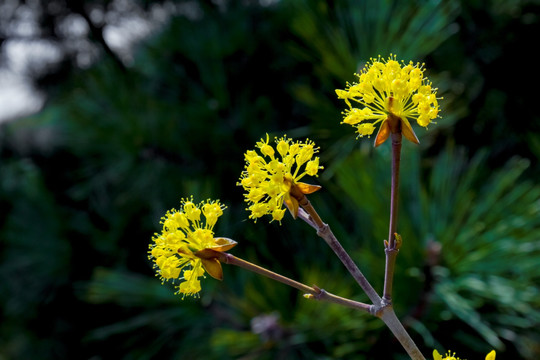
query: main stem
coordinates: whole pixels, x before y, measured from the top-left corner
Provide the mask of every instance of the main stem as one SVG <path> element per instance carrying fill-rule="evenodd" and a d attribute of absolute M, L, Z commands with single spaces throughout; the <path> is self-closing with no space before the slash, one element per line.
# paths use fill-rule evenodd
<path fill-rule="evenodd" d="M 401 155 L 402 137 L 401 132 L 391 133 L 392 145 L 392 165 L 391 192 L 390 215 L 388 240 L 385 244 L 385 250 L 386 258 L 383 297 L 383 301 L 390 304 L 392 300 L 392 292 L 396 258 L 399 251 L 399 245 L 396 241 L 396 235 L 398 214 L 399 198 L 400 159 Z"/>
<path fill-rule="evenodd" d="M 416 360 L 425 360 L 425 358 L 420 351 L 410 336 L 397 317 L 391 305 L 383 309 L 386 311 L 383 311 L 380 317 L 391 331 L 396 338 L 407 352 L 411 359 Z"/>

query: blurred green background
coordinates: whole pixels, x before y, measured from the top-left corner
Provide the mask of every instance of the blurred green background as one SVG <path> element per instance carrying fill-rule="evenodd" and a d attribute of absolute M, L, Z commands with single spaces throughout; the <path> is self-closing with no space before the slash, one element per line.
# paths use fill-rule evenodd
<path fill-rule="evenodd" d="M 299 280 L 360 301 L 368 300 L 322 241 L 305 223 L 287 218 L 281 224 L 249 221 L 238 180 L 243 167 L 243 153 L 267 133 L 314 140 L 321 148 L 322 175 L 310 181 L 325 188 L 309 198 L 378 291 L 382 289 L 384 258 L 382 242 L 387 233 L 390 165 L 389 144 L 374 150 L 370 139 L 355 140 L 352 127 L 339 124 L 344 106 L 334 95 L 371 56 L 395 54 L 401 59 L 425 62 L 429 78 L 439 90 L 442 118 L 426 130 L 416 127 L 421 146 L 404 145 L 399 230 L 404 239 L 394 289 L 395 310 L 425 355 L 451 348 L 462 358 L 481 359 L 494 348 L 498 359 L 540 359 L 540 164 L 540 123 L 537 107 L 539 71 L 533 52 L 538 43 L 540 5 L 539 1 L 324 1 L 320 0 L 244 1 L 38 1 L 9 1 L 3 4 L 1 49 L 16 41 L 42 41 L 61 50 L 55 61 L 30 63 L 24 76 L 46 100 L 39 113 L 12 117 L 0 123 L 0 359 L 407 359 L 402 349 L 380 320 L 337 306 L 305 300 L 299 292 L 227 265 L 223 283 L 207 277 L 199 300 L 174 296 L 172 286 L 161 286 L 147 257 L 148 244 L 163 214 L 185 197 L 220 199 L 229 207 L 214 230 L 239 242 L 233 254 Z M 144 19 L 151 28 L 122 49 Z M 135 16 L 140 24 L 130 28 L 126 23 Z M 17 21 L 30 21 L 31 27 L 18 27 Z"/>

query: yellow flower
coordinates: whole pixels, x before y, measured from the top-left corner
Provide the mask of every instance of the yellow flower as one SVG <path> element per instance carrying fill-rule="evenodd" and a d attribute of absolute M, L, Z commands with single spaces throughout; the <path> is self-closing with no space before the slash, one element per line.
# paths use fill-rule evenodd
<path fill-rule="evenodd" d="M 451 354 L 450 351 L 447 352 L 444 358 L 439 354 L 437 350 L 434 350 L 433 352 L 433 356 L 434 360 L 460 360 L 460 358 L 456 358 L 454 353 Z"/>
<path fill-rule="evenodd" d="M 381 124 L 375 143 L 376 147 L 385 141 L 391 133 L 400 132 L 408 139 L 415 143 L 419 142 L 409 122 L 412 118 L 421 126 L 426 127 L 438 116 L 439 110 L 438 99 L 436 95 L 437 88 L 432 88 L 431 83 L 424 76 L 423 64 L 398 62 L 395 55 L 390 55 L 389 59 L 371 58 L 359 74 L 355 74 L 358 78 L 358 83 L 348 84 L 346 90 L 336 89 L 337 97 L 344 100 L 349 108 L 343 112 L 344 118 L 342 122 L 356 127 L 359 136 L 370 136 L 374 131 L 377 124 Z M 353 106 L 353 102 L 358 104 L 361 108 Z"/>
<path fill-rule="evenodd" d="M 294 142 L 285 135 L 281 138 L 275 138 L 275 147 L 269 144 L 269 137 L 267 134 L 266 139 L 262 139 L 255 144 L 259 151 L 250 150 L 245 153 L 246 165 L 237 184 L 245 189 L 245 200 L 249 205 L 248 209 L 251 213 L 249 217 L 255 220 L 267 214 L 271 215 L 273 220 L 281 221 L 285 212 L 284 203 L 288 208 L 296 219 L 299 204 L 297 198 L 303 194 L 307 194 L 317 191 L 320 187 L 299 182 L 305 175 L 316 176 L 323 167 L 319 165 L 319 158 L 314 156 L 319 150 L 312 141 L 308 140 L 304 142 Z"/>
<path fill-rule="evenodd" d="M 199 257 L 199 253 L 207 249 L 218 251 L 225 251 L 235 246 L 236 242 L 226 238 L 215 238 L 213 228 L 226 207 L 218 201 L 206 200 L 196 205 L 192 198 L 181 200 L 181 206 L 179 210 L 174 209 L 167 211 L 161 222 L 163 228 L 160 234 L 154 234 L 149 249 L 149 259 L 153 261 L 156 272 L 163 282 L 170 280 L 180 279 L 177 293 L 195 296 L 201 291 L 200 279 L 207 272 L 214 278 L 222 279 L 221 265 L 216 259 Z"/>
<path fill-rule="evenodd" d="M 433 356 L 434 360 L 460 360 L 460 358 L 456 357 L 455 358 L 455 353 L 450 353 L 450 351 L 447 352 L 444 358 L 439 354 L 437 350 L 433 350 Z M 486 355 L 485 360 L 495 360 L 496 353 L 493 349 L 491 352 Z"/>

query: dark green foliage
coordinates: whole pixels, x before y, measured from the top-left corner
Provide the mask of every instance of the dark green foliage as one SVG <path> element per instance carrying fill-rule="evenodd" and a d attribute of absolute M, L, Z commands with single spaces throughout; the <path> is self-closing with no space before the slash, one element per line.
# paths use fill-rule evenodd
<path fill-rule="evenodd" d="M 427 131 L 416 127 L 422 146 L 404 145 L 399 227 L 404 243 L 397 261 L 394 307 L 425 355 L 450 348 L 463 358 L 478 359 L 495 347 L 500 358 L 538 359 L 540 353 L 539 248 L 540 212 L 538 115 L 534 112 L 533 69 L 523 43 L 538 27 L 538 6 L 531 2 L 482 2 L 312 1 L 283 1 L 270 6 L 229 4 L 223 7 L 201 0 L 196 18 L 178 16 L 138 46 L 134 63 L 123 72 L 114 61 L 105 58 L 89 69 L 73 71 L 68 80 L 54 87 L 48 105 L 37 115 L 2 125 L 0 135 L 0 358 L 191 359 L 405 359 L 401 348 L 380 320 L 337 306 L 306 300 L 296 290 L 224 264 L 224 282 L 206 278 L 200 300 L 173 295 L 173 284 L 160 285 L 147 258 L 148 244 L 167 208 L 178 207 L 180 198 L 194 195 L 196 200 L 219 198 L 229 207 L 216 226 L 216 233 L 239 241 L 233 254 L 310 285 L 315 284 L 341 296 L 368 301 L 325 244 L 306 224 L 286 216 L 281 225 L 260 220 L 255 225 L 248 217 L 237 182 L 244 163 L 242 154 L 266 134 L 308 137 L 320 145 L 324 170 L 319 178 L 306 180 L 324 187 L 309 198 L 378 291 L 382 288 L 384 265 L 383 241 L 387 236 L 390 178 L 390 156 L 388 143 L 373 151 L 371 139 L 354 140 L 353 129 L 339 124 L 344 104 L 337 100 L 333 89 L 343 88 L 368 58 L 396 53 L 400 58 L 426 62 L 430 77 L 444 97 L 442 118 Z"/>

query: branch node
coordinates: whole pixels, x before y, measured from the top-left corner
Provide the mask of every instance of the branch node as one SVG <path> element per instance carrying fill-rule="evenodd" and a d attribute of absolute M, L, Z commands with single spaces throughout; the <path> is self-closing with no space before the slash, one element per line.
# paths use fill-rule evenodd
<path fill-rule="evenodd" d="M 219 259 L 222 262 L 226 264 L 230 264 L 231 260 L 233 256 L 234 255 L 232 255 L 228 253 L 221 253 L 221 255 Z"/>
<path fill-rule="evenodd" d="M 328 224 L 324 223 L 322 226 L 317 229 L 317 235 L 320 237 L 325 238 L 325 237 L 328 233 L 329 232 L 329 228 Z"/>
<path fill-rule="evenodd" d="M 318 292 L 319 293 L 315 295 L 315 299 L 319 300 L 324 297 L 327 293 L 324 289 L 317 288 Z"/>
<path fill-rule="evenodd" d="M 382 300 L 381 301 L 381 308 L 391 307 L 392 305 L 392 301 L 391 297 L 387 296 L 383 296 Z"/>

